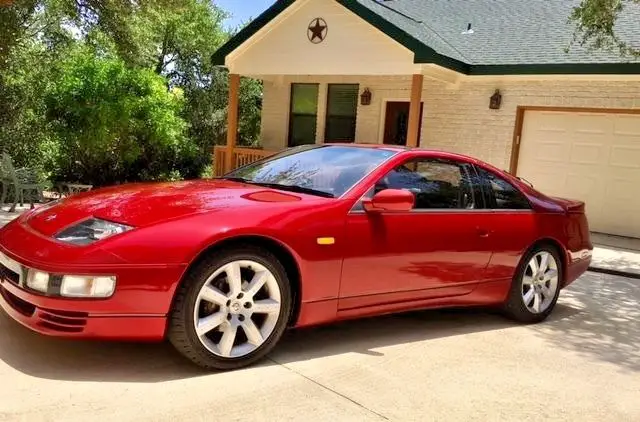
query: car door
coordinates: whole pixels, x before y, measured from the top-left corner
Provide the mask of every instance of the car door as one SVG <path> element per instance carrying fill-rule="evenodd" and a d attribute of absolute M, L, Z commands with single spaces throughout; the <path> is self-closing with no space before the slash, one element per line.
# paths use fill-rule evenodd
<path fill-rule="evenodd" d="M 493 251 L 486 273 L 487 278 L 491 280 L 511 280 L 523 253 L 537 240 L 538 229 L 536 215 L 524 194 L 505 178 L 491 170 L 476 165 L 476 171 L 478 175 L 486 197 L 486 206 L 491 212 L 490 217 L 486 222 L 487 227 L 491 230 L 490 244 Z"/>
<path fill-rule="evenodd" d="M 421 156 L 404 162 L 382 177 L 363 197 L 370 197 L 384 189 L 406 189 L 414 193 L 416 203 L 410 212 L 366 213 L 359 200 L 347 216 L 346 233 L 351 248 L 345 253 L 340 290 L 341 308 L 363 306 L 389 300 L 388 296 L 376 296 L 394 292 L 399 300 L 412 300 L 438 295 L 444 296 L 469 293 L 482 278 L 491 256 L 489 244 L 490 234 L 485 225 L 489 213 L 484 207 L 484 198 L 476 180 L 473 166 L 457 161 Z M 360 302 L 348 298 L 369 297 Z"/>

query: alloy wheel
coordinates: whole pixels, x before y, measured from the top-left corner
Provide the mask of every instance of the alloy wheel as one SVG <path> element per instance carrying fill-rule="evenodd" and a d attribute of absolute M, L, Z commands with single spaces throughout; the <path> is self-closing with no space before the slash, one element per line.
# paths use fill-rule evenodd
<path fill-rule="evenodd" d="M 203 346 L 217 356 L 225 358 L 240 358 L 254 351 L 266 341 L 274 330 L 281 312 L 281 297 L 279 285 L 275 277 L 265 266 L 250 260 L 240 260 L 230 262 L 219 268 L 207 279 L 197 296 L 194 309 L 194 326 L 198 337 Z"/>
<path fill-rule="evenodd" d="M 545 312 L 553 303 L 558 287 L 558 264 L 552 253 L 545 251 L 540 251 L 531 258 L 524 272 L 522 283 L 522 299 L 524 304 L 531 313 L 538 314 Z"/>

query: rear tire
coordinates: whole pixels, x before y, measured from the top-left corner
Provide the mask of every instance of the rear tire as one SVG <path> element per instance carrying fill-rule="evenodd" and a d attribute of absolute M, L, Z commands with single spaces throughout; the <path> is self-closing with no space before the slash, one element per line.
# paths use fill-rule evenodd
<path fill-rule="evenodd" d="M 257 247 L 247 245 L 211 255 L 200 262 L 187 274 L 176 294 L 169 321 L 168 339 L 179 352 L 196 364 L 206 369 L 227 370 L 236 369 L 250 365 L 261 359 L 274 348 L 286 328 L 292 305 L 291 287 L 284 268 L 274 255 Z"/>
<path fill-rule="evenodd" d="M 553 310 L 558 300 L 563 273 L 562 262 L 556 248 L 549 245 L 541 245 L 534 248 L 523 257 L 517 269 L 513 279 L 508 298 L 504 305 L 503 310 L 509 318 L 522 323 L 537 323 L 546 319 Z"/>

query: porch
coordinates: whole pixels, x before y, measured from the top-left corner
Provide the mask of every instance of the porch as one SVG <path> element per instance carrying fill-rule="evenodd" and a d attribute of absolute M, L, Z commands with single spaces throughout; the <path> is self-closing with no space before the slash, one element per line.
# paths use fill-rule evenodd
<path fill-rule="evenodd" d="M 260 147 L 238 146 L 238 93 L 240 74 L 230 73 L 228 128 L 226 144 L 213 147 L 214 175 L 220 176 L 236 168 L 272 155 L 289 147 L 307 144 L 339 143 L 357 143 L 402 145 L 417 147 L 420 143 L 424 107 L 423 92 L 423 79 L 431 77 L 422 73 L 409 75 L 260 75 L 264 88 Z"/>
<path fill-rule="evenodd" d="M 229 148 L 225 145 L 214 146 L 213 151 L 213 162 L 214 176 L 219 177 L 230 171 L 259 160 L 279 152 L 275 150 L 266 150 L 262 148 L 236 147 L 231 149 L 230 164 L 228 164 L 227 157 L 229 157 Z"/>

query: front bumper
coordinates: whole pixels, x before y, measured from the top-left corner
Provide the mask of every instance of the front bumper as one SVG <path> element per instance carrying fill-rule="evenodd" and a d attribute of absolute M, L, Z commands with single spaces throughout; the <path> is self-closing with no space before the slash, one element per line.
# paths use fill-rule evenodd
<path fill-rule="evenodd" d="M 185 265 L 132 265 L 124 263 L 90 264 L 80 263 L 71 257 L 66 264 L 59 259 L 42 260 L 44 250 L 49 257 L 61 255 L 66 246 L 42 237 L 19 224 L 12 224 L 11 227 L 5 227 L 0 235 L 0 305 L 8 315 L 21 324 L 39 333 L 55 336 L 121 340 L 160 340 L 164 337 L 167 318 L 174 292 L 185 269 Z M 104 299 L 82 299 L 48 296 L 27 289 L 24 284 L 27 268 L 44 271 L 53 274 L 68 274 L 89 275 L 112 274 L 117 277 L 116 289 L 111 297 Z"/>
<path fill-rule="evenodd" d="M 146 316 L 132 315 L 126 316 L 94 315 L 81 311 L 70 311 L 55 309 L 59 304 L 52 302 L 53 308 L 34 304 L 40 301 L 7 282 L 0 281 L 0 305 L 9 316 L 24 326 L 41 334 L 59 337 L 73 337 L 97 339 L 147 341 L 158 341 L 164 338 L 166 323 L 166 316 Z"/>

